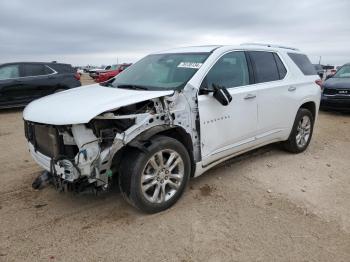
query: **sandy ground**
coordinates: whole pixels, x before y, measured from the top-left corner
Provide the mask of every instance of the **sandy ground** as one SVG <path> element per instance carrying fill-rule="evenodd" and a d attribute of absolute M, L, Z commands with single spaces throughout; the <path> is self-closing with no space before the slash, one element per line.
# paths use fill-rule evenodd
<path fill-rule="evenodd" d="M 308 150 L 300 155 L 292 155 L 282 151 L 278 145 L 271 145 L 234 159 L 190 181 L 187 191 L 177 204 L 167 211 L 153 215 L 142 214 L 126 204 L 117 191 L 98 195 L 86 194 L 75 195 L 56 192 L 51 186 L 36 192 L 31 187 L 31 183 L 41 170 L 34 162 L 27 151 L 24 137 L 21 110 L 1 110 L 0 120 L 0 261 L 328 261 L 350 261 L 350 115 L 326 112 L 320 113 L 312 142 Z"/>

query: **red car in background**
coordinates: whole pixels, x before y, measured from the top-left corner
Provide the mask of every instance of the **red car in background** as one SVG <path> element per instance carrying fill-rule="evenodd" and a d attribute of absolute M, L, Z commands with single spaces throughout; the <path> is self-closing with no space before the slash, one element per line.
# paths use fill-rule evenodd
<path fill-rule="evenodd" d="M 132 64 L 126 64 L 126 63 L 124 64 L 116 65 L 111 67 L 111 70 L 106 71 L 102 72 L 101 72 L 96 76 L 95 81 L 95 82 L 100 83 L 100 82 L 104 82 L 114 77 L 131 65 Z"/>

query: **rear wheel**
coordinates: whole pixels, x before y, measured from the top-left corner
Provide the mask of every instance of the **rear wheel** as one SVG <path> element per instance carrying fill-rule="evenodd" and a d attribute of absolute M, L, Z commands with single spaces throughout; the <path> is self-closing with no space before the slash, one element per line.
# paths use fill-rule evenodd
<path fill-rule="evenodd" d="M 287 151 L 294 153 L 300 153 L 304 151 L 308 146 L 311 140 L 312 135 L 313 131 L 314 119 L 312 114 L 309 110 L 304 108 L 300 108 L 297 113 L 295 121 L 290 135 L 288 140 L 284 142 L 284 146 Z"/>
<path fill-rule="evenodd" d="M 190 159 L 186 148 L 178 141 L 172 138 L 163 136 L 158 136 L 151 140 L 151 145 L 147 148 L 147 152 L 143 152 L 136 149 L 131 149 L 122 161 L 120 173 L 119 182 L 120 188 L 123 195 L 132 205 L 145 212 L 150 213 L 155 213 L 166 209 L 175 204 L 182 194 L 188 181 L 190 174 Z"/>

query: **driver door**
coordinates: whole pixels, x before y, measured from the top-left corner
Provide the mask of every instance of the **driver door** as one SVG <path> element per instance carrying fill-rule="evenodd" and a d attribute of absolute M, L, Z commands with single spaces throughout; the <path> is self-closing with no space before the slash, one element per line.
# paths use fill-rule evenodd
<path fill-rule="evenodd" d="M 220 58 L 209 71 L 200 88 L 210 89 L 213 84 L 226 87 L 232 97 L 232 101 L 225 107 L 214 98 L 212 92 L 199 92 L 198 102 L 200 119 L 201 149 L 203 166 L 209 165 L 222 158 L 241 151 L 254 145 L 257 126 L 257 87 L 249 85 L 251 79 L 245 54 L 243 51 L 229 52 Z"/>

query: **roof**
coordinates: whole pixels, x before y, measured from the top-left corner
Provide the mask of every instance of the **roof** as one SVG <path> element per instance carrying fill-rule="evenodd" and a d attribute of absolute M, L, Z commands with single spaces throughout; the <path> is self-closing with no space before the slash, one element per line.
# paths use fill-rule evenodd
<path fill-rule="evenodd" d="M 296 48 L 283 46 L 281 45 L 264 44 L 256 43 L 245 43 L 247 44 L 235 45 L 214 45 L 196 46 L 184 47 L 165 50 L 158 52 L 153 53 L 155 54 L 178 53 L 207 53 L 212 52 L 218 49 L 222 51 L 231 50 L 235 49 L 236 50 L 270 50 L 277 50 L 287 52 L 301 52 Z"/>
<path fill-rule="evenodd" d="M 216 49 L 222 46 L 220 45 L 205 45 L 203 46 L 195 46 L 183 47 L 171 49 L 155 52 L 155 54 L 170 53 L 206 53 L 211 52 Z"/>
<path fill-rule="evenodd" d="M 2 63 L 1 65 L 19 64 L 39 64 L 48 65 L 52 64 L 59 65 L 71 65 L 66 63 L 50 62 L 34 62 L 26 61 L 24 62 L 12 62 Z"/>
<path fill-rule="evenodd" d="M 295 51 L 301 51 L 298 49 L 293 47 L 289 47 L 281 45 L 268 44 L 262 43 L 244 43 L 240 45 L 243 46 L 255 46 L 264 47 L 280 49 L 287 49 Z"/>

